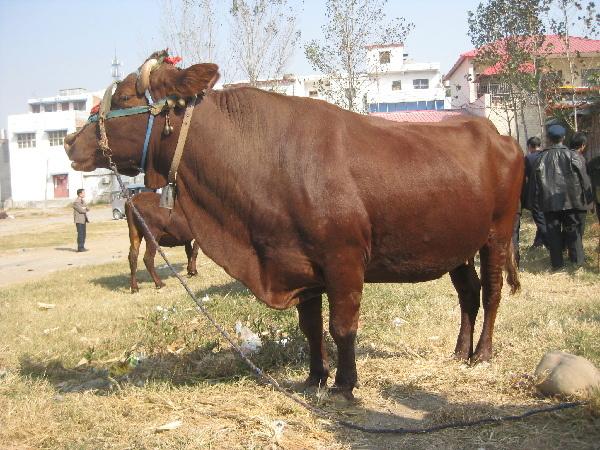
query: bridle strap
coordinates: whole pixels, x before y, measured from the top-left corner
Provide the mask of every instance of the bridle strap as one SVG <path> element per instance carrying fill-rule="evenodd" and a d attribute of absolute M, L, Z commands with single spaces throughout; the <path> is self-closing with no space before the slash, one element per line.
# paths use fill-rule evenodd
<path fill-rule="evenodd" d="M 140 169 L 145 172 L 146 161 L 147 157 L 149 142 L 155 116 L 151 113 L 149 116 L 143 147 L 140 165 Z M 155 104 L 148 89 L 146 89 L 145 94 L 149 107 L 151 107 Z"/>
<path fill-rule="evenodd" d="M 197 96 L 193 96 L 189 101 L 185 111 L 174 155 L 168 175 L 168 182 L 175 185 L 178 167 L 181 159 L 191 121 L 192 116 L 196 101 Z"/>

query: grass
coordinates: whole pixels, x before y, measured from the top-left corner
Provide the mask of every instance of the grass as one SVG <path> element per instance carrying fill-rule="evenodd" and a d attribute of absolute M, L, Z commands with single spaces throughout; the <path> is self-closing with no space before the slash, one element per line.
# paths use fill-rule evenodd
<path fill-rule="evenodd" d="M 67 241 L 74 241 L 76 234 L 75 225 L 72 223 L 58 223 L 54 224 L 49 224 L 44 226 L 43 232 L 24 232 L 8 234 L 0 237 L 0 248 L 3 250 L 11 250 L 23 248 L 36 248 L 63 244 Z M 127 225 L 126 221 L 106 221 L 104 222 L 99 222 L 87 227 L 87 238 L 93 238 L 126 234 Z"/>
<path fill-rule="evenodd" d="M 140 293 L 129 294 L 126 262 L 57 272 L 42 280 L 3 288 L 0 298 L 0 447 L 37 448 L 420 448 L 596 448 L 600 440 L 599 393 L 589 407 L 532 417 L 519 422 L 411 436 L 372 435 L 351 431 L 319 419 L 256 380 L 207 321 L 199 315 L 174 278 L 159 270 L 168 285 L 158 292 L 145 271 L 140 272 Z M 410 427 L 513 413 L 555 402 L 537 397 L 530 376 L 545 352 L 556 349 L 578 354 L 600 365 L 600 278 L 591 257 L 584 270 L 548 275 L 548 257 L 543 251 L 522 251 L 522 292 L 514 296 L 504 295 L 496 326 L 494 362 L 471 367 L 451 359 L 459 321 L 458 301 L 448 277 L 426 283 L 411 285 L 378 284 L 365 286 L 356 355 L 361 386 L 355 392 L 360 401 L 351 405 L 322 391 L 302 391 L 300 383 L 307 375 L 307 346 L 297 327 L 296 310 L 278 312 L 267 308 L 205 257 L 198 258 L 200 275 L 189 280 L 192 288 L 200 297 L 209 296 L 208 309 L 230 333 L 238 320 L 262 336 L 263 348 L 251 358 L 286 387 L 341 418 L 373 426 Z M 598 228 L 587 227 L 586 250 L 591 255 L 598 238 Z M 533 240 L 533 225 L 526 219 L 521 230 L 523 247 Z M 157 426 L 181 419 L 180 428 L 156 434 Z M 181 270 L 185 259 L 182 248 L 169 251 Z M 37 302 L 56 304 L 54 309 L 40 310 Z M 334 347 L 329 337 L 327 343 L 335 367 Z M 277 420 L 286 423 L 281 436 L 277 433 Z"/>

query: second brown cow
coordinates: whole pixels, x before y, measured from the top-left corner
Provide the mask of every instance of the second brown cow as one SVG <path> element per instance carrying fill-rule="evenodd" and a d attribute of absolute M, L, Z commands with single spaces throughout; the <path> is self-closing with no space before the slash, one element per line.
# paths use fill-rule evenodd
<path fill-rule="evenodd" d="M 184 246 L 188 260 L 187 267 L 188 275 L 192 276 L 197 274 L 196 263 L 199 247 L 195 241 L 192 245 L 193 236 L 178 202 L 175 203 L 173 210 L 159 207 L 160 195 L 153 192 L 141 192 L 133 196 L 132 201 L 140 213 L 159 245 L 169 247 Z M 129 257 L 131 276 L 130 284 L 132 294 L 139 291 L 136 275 L 139 250 L 142 240 L 146 237 L 140 222 L 135 216 L 128 203 L 125 203 L 125 209 L 129 231 L 130 244 Z M 146 248 L 143 260 L 145 265 L 157 288 L 165 286 L 155 270 L 154 261 L 157 249 L 150 240 L 146 238 Z"/>

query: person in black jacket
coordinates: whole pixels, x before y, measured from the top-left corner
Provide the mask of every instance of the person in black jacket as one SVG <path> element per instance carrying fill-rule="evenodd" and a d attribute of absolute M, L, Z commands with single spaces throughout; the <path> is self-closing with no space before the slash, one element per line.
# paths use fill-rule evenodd
<path fill-rule="evenodd" d="M 582 238 L 580 231 L 581 212 L 588 210 L 591 199 L 591 184 L 585 168 L 585 163 L 579 154 L 568 149 L 563 143 L 566 132 L 565 128 L 559 125 L 550 125 L 547 130 L 547 135 L 550 147 L 543 150 L 537 161 L 533 171 L 533 177 L 529 200 L 530 204 L 544 212 L 546 223 L 546 235 L 550 253 L 552 269 L 558 270 L 564 267 L 563 254 L 563 238 L 569 251 L 570 261 L 579 266 L 584 264 L 584 256 Z M 564 238 L 561 232 L 561 227 L 565 230 Z"/>
<path fill-rule="evenodd" d="M 532 177 L 533 168 L 534 168 L 541 153 L 541 140 L 537 137 L 530 137 L 527 142 L 527 147 L 528 153 L 525 157 L 525 180 L 524 191 L 527 192 L 529 183 Z M 522 207 L 530 210 L 533 220 L 536 225 L 536 234 L 531 248 L 541 247 L 542 245 L 547 247 L 546 232 L 546 224 L 543 211 L 541 211 L 534 205 L 530 205 L 524 200 Z"/>

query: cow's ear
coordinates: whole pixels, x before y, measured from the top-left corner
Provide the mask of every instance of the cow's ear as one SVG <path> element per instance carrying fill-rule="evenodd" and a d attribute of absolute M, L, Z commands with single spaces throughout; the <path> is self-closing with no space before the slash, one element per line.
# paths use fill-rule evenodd
<path fill-rule="evenodd" d="M 218 80 L 220 76 L 217 64 L 206 63 L 204 64 L 197 64 L 178 72 L 174 88 L 177 94 L 183 97 L 190 97 L 198 94 L 204 90 L 212 88 Z"/>

